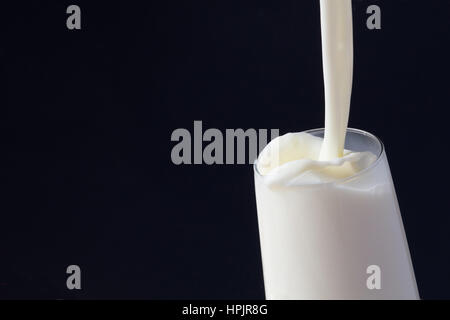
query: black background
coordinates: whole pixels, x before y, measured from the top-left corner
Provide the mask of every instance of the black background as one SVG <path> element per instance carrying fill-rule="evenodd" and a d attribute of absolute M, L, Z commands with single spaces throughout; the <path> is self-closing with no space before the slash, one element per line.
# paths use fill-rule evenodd
<path fill-rule="evenodd" d="M 103 1 L 20 1 L 0 5 L 0 100 L 1 183 L 0 202 L 0 298 L 38 298 L 263 299 L 264 295 L 252 171 L 250 165 L 172 165 L 170 133 L 177 128 L 193 129 L 194 119 L 203 121 L 203 128 L 279 128 L 281 133 L 322 127 L 324 118 L 320 33 L 319 1 L 246 1 L 212 0 L 204 1 Z M 448 199 L 449 153 L 448 141 L 450 1 L 367 1 L 353 1 L 354 19 L 355 67 L 350 126 L 367 130 L 379 136 L 385 143 L 405 225 L 421 298 L 450 298 L 450 207 Z M 82 269 L 82 291 L 66 289 L 66 266 L 77 263 Z M 66 28 L 66 7 L 72 3 L 81 6 L 82 30 L 71 31 Z M 382 9 L 382 30 L 369 31 L 366 27 L 366 8 L 377 3 Z"/>

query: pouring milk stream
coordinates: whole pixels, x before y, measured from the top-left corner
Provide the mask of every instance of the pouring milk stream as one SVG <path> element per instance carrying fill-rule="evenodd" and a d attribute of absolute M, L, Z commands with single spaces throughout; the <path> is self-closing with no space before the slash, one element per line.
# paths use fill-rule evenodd
<path fill-rule="evenodd" d="M 351 0 L 320 0 L 323 66 L 325 94 L 325 125 L 324 140 L 305 133 L 290 133 L 273 140 L 261 153 L 258 159 L 258 170 L 261 174 L 266 175 L 266 183 L 273 185 L 290 185 L 308 182 L 326 182 L 351 176 L 367 167 L 376 159 L 375 155 L 369 152 L 352 152 L 344 149 L 345 140 L 349 114 L 352 86 L 353 68 L 353 48 L 352 11 Z"/>
<path fill-rule="evenodd" d="M 348 121 L 352 88 L 353 66 L 353 41 L 352 18 L 352 9 L 351 0 L 320 0 L 323 66 L 325 93 L 325 130 L 324 139 L 320 153 L 319 160 L 329 160 L 343 156 L 345 137 Z"/>

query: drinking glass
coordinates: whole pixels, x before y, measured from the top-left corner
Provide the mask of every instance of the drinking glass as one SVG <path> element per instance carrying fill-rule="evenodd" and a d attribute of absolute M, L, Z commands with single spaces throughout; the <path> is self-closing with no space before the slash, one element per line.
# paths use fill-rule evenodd
<path fill-rule="evenodd" d="M 348 128 L 346 135 L 345 149 L 360 152 L 369 151 L 378 157 L 370 166 L 352 176 L 331 182 L 317 183 L 309 183 L 274 187 L 264 183 L 264 177 L 258 172 L 256 160 L 254 167 L 254 174 L 258 221 L 266 299 L 419 299 L 419 295 L 402 220 L 384 146 L 378 138 L 368 132 Z M 324 137 L 324 128 L 305 131 L 315 136 Z"/>

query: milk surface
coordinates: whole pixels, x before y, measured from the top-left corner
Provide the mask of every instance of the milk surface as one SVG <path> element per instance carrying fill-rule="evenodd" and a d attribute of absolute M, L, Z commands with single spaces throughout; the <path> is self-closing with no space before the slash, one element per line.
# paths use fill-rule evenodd
<path fill-rule="evenodd" d="M 323 183 L 337 180 L 349 177 L 368 167 L 376 160 L 377 156 L 370 152 L 353 152 L 349 150 L 343 150 L 343 156 L 325 161 L 320 159 L 321 150 L 323 149 L 323 139 L 304 132 L 299 133 L 291 133 L 278 137 L 270 142 L 260 154 L 257 163 L 257 170 L 264 178 L 265 183 L 272 186 L 293 186 L 302 184 Z"/>

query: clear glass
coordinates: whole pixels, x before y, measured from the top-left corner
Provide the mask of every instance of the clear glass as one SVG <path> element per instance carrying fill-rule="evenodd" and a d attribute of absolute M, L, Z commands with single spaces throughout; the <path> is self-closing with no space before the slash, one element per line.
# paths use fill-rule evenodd
<path fill-rule="evenodd" d="M 382 142 L 372 134 L 360 130 L 348 128 L 345 148 L 354 151 L 371 151 L 378 159 L 367 168 L 350 177 L 332 182 L 309 184 L 271 188 L 264 183 L 264 177 L 259 174 L 256 161 L 254 167 L 255 187 L 266 299 L 419 299 L 418 292 L 406 237 L 386 155 Z M 323 137 L 323 128 L 306 131 L 313 135 Z"/>

